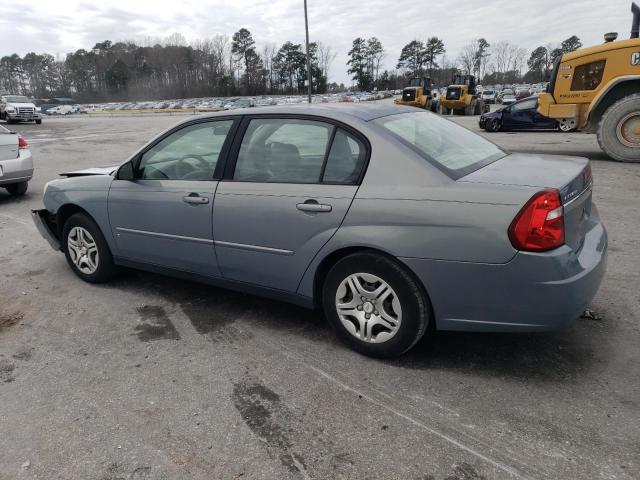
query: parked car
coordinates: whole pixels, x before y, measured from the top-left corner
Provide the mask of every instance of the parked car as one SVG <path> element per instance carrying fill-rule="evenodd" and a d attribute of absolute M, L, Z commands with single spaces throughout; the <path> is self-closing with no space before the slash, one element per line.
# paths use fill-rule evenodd
<path fill-rule="evenodd" d="M 503 105 L 510 105 L 516 102 L 517 100 L 515 94 L 511 93 L 503 93 L 500 98 L 500 103 Z"/>
<path fill-rule="evenodd" d="M 485 104 L 492 104 L 496 102 L 496 92 L 493 90 L 484 90 L 481 95 L 481 97 Z"/>
<path fill-rule="evenodd" d="M 75 108 L 69 105 L 60 105 L 47 109 L 45 113 L 48 115 L 69 115 L 73 113 Z"/>
<path fill-rule="evenodd" d="M 512 89 L 508 88 L 506 88 L 497 93 L 496 102 L 500 104 L 502 104 L 502 100 L 505 95 L 510 95 L 514 97 L 515 99 L 515 93 Z"/>
<path fill-rule="evenodd" d="M 33 121 L 37 124 L 42 124 L 42 116 L 37 110 L 35 104 L 28 99 L 27 97 L 18 95 L 2 95 L 0 98 L 0 119 L 4 120 L 8 123 L 11 123 L 23 121 Z"/>
<path fill-rule="evenodd" d="M 321 307 L 341 338 L 354 349 L 369 355 L 383 357 L 399 355 L 411 348 L 425 333 L 436 329 L 479 331 L 537 331 L 559 329 L 578 317 L 598 290 L 606 265 L 607 235 L 592 201 L 590 164 L 585 158 L 509 153 L 459 125 L 430 112 L 388 104 L 342 104 L 335 103 L 249 109 L 215 113 L 186 120 L 152 140 L 121 166 L 67 173 L 67 178 L 47 182 L 43 196 L 45 208 L 31 212 L 38 229 L 54 248 L 62 251 L 75 274 L 89 283 L 110 280 L 119 265 L 160 272 L 285 300 L 311 308 Z"/>
<path fill-rule="evenodd" d="M 26 141 L 22 136 L 5 128 L 0 125 L 0 187 L 6 189 L 10 195 L 17 196 L 23 195 L 27 191 L 28 183 L 32 177 L 34 172 L 32 156 Z"/>
<path fill-rule="evenodd" d="M 479 126 L 489 132 L 496 132 L 502 130 L 523 130 L 546 129 L 558 129 L 558 121 L 545 117 L 537 112 L 538 100 L 538 96 L 532 96 L 526 99 L 518 101 L 509 106 L 501 108 L 491 113 L 485 113 L 480 116 L 479 122 Z"/>
<path fill-rule="evenodd" d="M 515 94 L 516 100 L 521 100 L 529 97 L 533 94 L 532 93 L 529 89 L 518 89 Z"/>

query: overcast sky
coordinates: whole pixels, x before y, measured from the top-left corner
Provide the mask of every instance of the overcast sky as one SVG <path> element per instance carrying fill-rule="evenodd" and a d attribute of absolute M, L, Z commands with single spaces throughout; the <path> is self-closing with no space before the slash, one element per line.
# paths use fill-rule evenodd
<path fill-rule="evenodd" d="M 385 68 L 394 68 L 402 46 L 414 38 L 425 39 L 433 35 L 443 39 L 449 58 L 454 59 L 462 47 L 476 38 L 485 37 L 490 43 L 507 40 L 529 50 L 550 43 L 557 43 L 574 34 L 578 35 L 585 45 L 601 43 L 604 32 L 617 31 L 622 38 L 628 38 L 631 24 L 630 0 L 435 0 L 308 0 L 311 41 L 319 41 L 332 46 L 338 55 L 331 68 L 329 80 L 350 83 L 345 67 L 346 55 L 354 38 L 378 36 L 386 50 Z M 31 51 L 61 55 L 81 48 L 90 49 L 98 40 L 134 40 L 149 37 L 163 37 L 175 32 L 183 33 L 187 40 L 209 37 L 219 33 L 231 35 L 241 27 L 249 28 L 259 47 L 268 42 L 280 44 L 288 40 L 298 43 L 304 43 L 303 0 L 105 0 L 101 1 L 43 0 L 33 2 L 2 0 L 0 4 L 0 56 L 16 53 L 22 55 Z"/>

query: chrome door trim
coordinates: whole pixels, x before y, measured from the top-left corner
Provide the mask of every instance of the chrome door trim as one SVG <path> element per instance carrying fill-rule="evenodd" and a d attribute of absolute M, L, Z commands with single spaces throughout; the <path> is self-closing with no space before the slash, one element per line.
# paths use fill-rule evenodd
<path fill-rule="evenodd" d="M 165 238 L 185 241 L 189 241 L 197 243 L 208 244 L 212 245 L 214 244 L 213 240 L 203 238 L 175 235 L 156 232 L 145 231 L 139 230 L 120 227 L 116 227 L 116 232 L 122 232 L 154 237 L 159 238 Z"/>
<path fill-rule="evenodd" d="M 279 249 L 275 248 L 252 245 L 242 244 L 230 242 L 220 241 L 214 241 L 215 245 L 218 246 L 238 249 L 257 252 L 264 253 L 269 253 L 278 255 L 289 256 L 293 255 L 295 253 L 291 250 Z"/>

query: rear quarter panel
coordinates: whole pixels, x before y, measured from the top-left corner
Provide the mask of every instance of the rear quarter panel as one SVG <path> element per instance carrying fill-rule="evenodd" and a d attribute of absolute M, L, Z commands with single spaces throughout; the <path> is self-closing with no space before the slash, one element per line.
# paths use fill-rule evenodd
<path fill-rule="evenodd" d="M 509 262 L 516 253 L 508 238 L 508 227 L 519 210 L 537 189 L 524 187 L 501 186 L 459 182 L 453 180 L 408 148 L 390 141 L 383 141 L 369 135 L 372 145 L 371 159 L 362 184 L 344 221 L 336 233 L 315 257 L 302 280 L 298 290 L 299 294 L 312 296 L 315 272 L 323 260 L 338 250 L 355 247 L 377 249 L 395 257 L 432 259 L 447 261 L 501 264 Z"/>

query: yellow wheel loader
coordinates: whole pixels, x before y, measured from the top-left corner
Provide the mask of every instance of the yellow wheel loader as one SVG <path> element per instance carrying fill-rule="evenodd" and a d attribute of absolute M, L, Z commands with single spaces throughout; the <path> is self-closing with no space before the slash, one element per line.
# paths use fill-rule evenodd
<path fill-rule="evenodd" d="M 441 114 L 448 114 L 453 113 L 457 115 L 479 115 L 484 112 L 484 103 L 476 89 L 475 77 L 472 75 L 455 75 L 453 79 L 452 85 L 448 86 L 445 95 L 440 97 L 439 101 Z"/>
<path fill-rule="evenodd" d="M 617 41 L 617 33 L 607 33 L 603 44 L 566 53 L 559 59 L 554 67 L 547 93 L 540 94 L 538 112 L 545 116 L 557 119 L 561 130 L 566 131 L 577 129 L 590 133 L 596 133 L 600 147 L 612 159 L 623 162 L 640 162 L 640 41 L 639 37 L 640 17 L 640 8 L 632 2 L 633 19 L 630 39 Z"/>
<path fill-rule="evenodd" d="M 394 99 L 394 103 L 401 105 L 415 106 L 416 107 L 434 111 L 435 111 L 432 93 L 433 86 L 430 78 L 426 77 L 414 78 L 410 80 L 409 86 L 405 87 L 402 92 L 402 97 Z"/>

